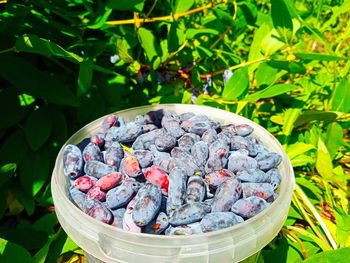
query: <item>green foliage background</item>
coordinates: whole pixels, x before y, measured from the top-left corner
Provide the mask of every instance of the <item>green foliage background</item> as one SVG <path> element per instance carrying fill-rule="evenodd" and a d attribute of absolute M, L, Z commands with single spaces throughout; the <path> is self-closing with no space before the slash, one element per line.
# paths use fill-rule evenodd
<path fill-rule="evenodd" d="M 349 56 L 350 52 L 350 2 L 338 0 L 239 0 L 235 1 L 181 0 L 111 0 L 103 1 L 81 0 L 35 0 L 13 1 L 0 0 L 0 250 L 0 262 L 77 262 L 82 260 L 82 251 L 68 238 L 57 222 L 50 192 L 50 176 L 58 150 L 68 137 L 85 124 L 105 114 L 138 105 L 165 103 L 196 103 L 221 108 L 247 117 L 265 127 L 278 138 L 285 148 L 295 169 L 297 185 L 288 219 L 280 233 L 254 261 L 261 262 L 298 262 L 305 259 L 309 262 L 340 262 L 349 259 L 350 240 L 349 187 L 350 147 L 349 138 L 350 114 Z M 234 71 L 231 78 L 224 86 L 222 74 L 227 69 Z M 208 75 L 213 79 L 209 94 L 204 88 Z"/>

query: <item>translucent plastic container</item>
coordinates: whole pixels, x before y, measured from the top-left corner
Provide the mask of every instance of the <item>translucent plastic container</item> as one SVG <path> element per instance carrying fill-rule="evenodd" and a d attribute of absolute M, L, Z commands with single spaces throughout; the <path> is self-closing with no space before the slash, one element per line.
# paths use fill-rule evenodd
<path fill-rule="evenodd" d="M 52 192 L 56 212 L 60 223 L 65 231 L 86 253 L 88 262 L 140 262 L 144 263 L 179 262 L 218 262 L 222 263 L 229 262 L 239 262 L 258 252 L 276 236 L 285 222 L 288 212 L 295 183 L 294 175 L 291 164 L 285 152 L 279 142 L 265 129 L 248 119 L 226 111 L 204 106 L 177 104 L 138 107 L 114 113 L 121 116 L 127 121 L 132 120 L 136 115 L 145 113 L 151 110 L 166 109 L 178 113 L 191 112 L 205 115 L 224 124 L 235 123 L 245 123 L 254 127 L 254 135 L 258 136 L 270 150 L 279 153 L 282 157 L 282 161 L 279 167 L 282 177 L 278 198 L 266 209 L 256 216 L 242 223 L 219 231 L 189 236 L 169 236 L 131 233 L 100 222 L 85 214 L 81 211 L 67 198 L 67 179 L 64 175 L 62 158 L 63 152 L 63 146 L 58 155 L 51 182 Z M 104 116 L 79 130 L 66 142 L 75 144 L 97 132 Z"/>

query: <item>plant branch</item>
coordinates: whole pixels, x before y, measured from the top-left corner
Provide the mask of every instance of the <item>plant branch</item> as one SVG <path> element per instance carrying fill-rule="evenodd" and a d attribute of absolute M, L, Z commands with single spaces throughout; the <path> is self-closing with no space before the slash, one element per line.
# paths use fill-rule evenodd
<path fill-rule="evenodd" d="M 293 231 L 299 234 L 312 239 L 320 248 L 324 251 L 332 250 L 332 247 L 328 245 L 330 244 L 324 242 L 316 236 L 308 232 L 304 229 L 298 227 L 292 226 L 287 226 L 287 228 L 289 231 Z"/>
<path fill-rule="evenodd" d="M 263 57 L 252 61 L 244 62 L 241 63 L 227 68 L 227 70 L 233 70 L 247 66 L 257 63 L 259 63 L 263 61 L 266 61 L 270 58 L 266 57 Z M 205 78 L 209 75 L 209 76 L 213 76 L 218 75 L 223 73 L 226 69 L 222 69 L 217 71 L 216 71 L 209 74 L 202 74 L 200 76 L 201 78 Z"/>
<path fill-rule="evenodd" d="M 1 54 L 13 51 L 16 51 L 16 48 L 14 47 L 9 48 L 4 50 L 1 50 L 0 53 Z"/>
<path fill-rule="evenodd" d="M 337 249 L 337 245 L 332 236 L 330 232 L 322 218 L 315 208 L 311 203 L 304 192 L 303 191 L 300 187 L 297 183 L 295 189 L 297 194 L 301 197 L 306 206 L 311 212 L 319 224 L 325 234 L 333 249 Z"/>
<path fill-rule="evenodd" d="M 290 232 L 287 228 L 283 228 L 282 231 L 282 233 L 286 235 L 286 237 L 290 239 L 294 242 L 298 243 L 301 249 L 304 259 L 306 259 L 308 256 L 304 243 L 300 240 L 301 239 L 291 231 Z"/>
<path fill-rule="evenodd" d="M 108 21 L 107 20 L 106 24 L 114 26 L 121 25 L 131 24 L 146 23 L 150 23 L 160 21 L 167 21 L 175 19 L 176 20 L 182 17 L 196 13 L 200 12 L 207 9 L 213 8 L 217 5 L 213 2 L 203 6 L 192 9 L 182 13 L 178 13 L 171 15 L 158 17 L 148 18 L 137 18 L 124 20 Z M 228 0 L 224 1 L 221 1 L 221 3 L 226 3 L 227 1 Z M 136 20 L 140 20 L 141 21 L 136 21 Z"/>
<path fill-rule="evenodd" d="M 320 239 L 324 242 L 328 242 L 327 241 L 324 237 L 319 231 L 316 226 L 311 219 L 303 207 L 303 206 L 300 201 L 299 201 L 297 196 L 293 192 L 293 200 L 295 203 L 295 204 L 299 209 L 303 215 L 304 219 L 308 222 L 310 226 L 318 237 Z"/>

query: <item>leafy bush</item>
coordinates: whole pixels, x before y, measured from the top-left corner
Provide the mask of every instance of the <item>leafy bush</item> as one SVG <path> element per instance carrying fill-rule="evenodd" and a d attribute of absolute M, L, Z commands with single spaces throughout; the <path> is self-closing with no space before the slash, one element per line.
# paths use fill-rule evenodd
<path fill-rule="evenodd" d="M 339 262 L 349 254 L 350 237 L 349 188 L 350 147 L 348 134 L 350 122 L 349 45 L 350 27 L 349 20 L 350 2 L 338 0 L 313 1 L 307 0 L 235 0 L 231 1 L 219 0 L 114 0 L 100 1 L 84 0 L 46 1 L 40 0 L 12 1 L 0 0 L 0 141 L 0 240 L 1 262 L 49 262 L 80 259 L 82 251 L 72 242 L 60 228 L 55 215 L 50 192 L 50 176 L 58 150 L 70 135 L 85 124 L 105 114 L 138 105 L 164 103 L 193 103 L 213 106 L 240 114 L 251 119 L 265 127 L 278 138 L 285 148 L 295 169 L 297 185 L 288 219 L 277 238 L 263 250 L 257 261 L 296 262 L 308 257 L 308 262 L 316 262 L 320 257 Z M 334 252 L 328 250 L 342 248 Z"/>

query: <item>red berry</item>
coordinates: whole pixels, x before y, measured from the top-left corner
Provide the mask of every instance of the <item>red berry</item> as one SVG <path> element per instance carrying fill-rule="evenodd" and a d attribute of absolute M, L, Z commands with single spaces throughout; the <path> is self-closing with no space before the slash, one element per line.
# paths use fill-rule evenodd
<path fill-rule="evenodd" d="M 104 201 L 106 198 L 106 193 L 102 191 L 100 187 L 98 186 L 93 186 L 87 193 L 86 198 L 91 199 L 97 200 L 100 201 Z"/>
<path fill-rule="evenodd" d="M 154 165 L 152 165 L 145 173 L 144 175 L 146 179 L 147 180 L 153 184 L 157 185 L 161 188 L 164 195 L 167 195 L 168 193 L 169 181 L 169 177 L 167 173 L 162 170 L 158 168 Z"/>
<path fill-rule="evenodd" d="M 90 177 L 92 176 L 83 175 L 85 176 L 80 177 L 74 181 L 74 186 L 79 189 L 79 190 L 83 192 L 87 192 L 88 190 L 94 186 L 97 180 L 95 177 Z"/>
<path fill-rule="evenodd" d="M 99 188 L 103 191 L 107 191 L 113 188 L 118 185 L 122 178 L 122 176 L 120 172 L 112 172 L 102 177 L 96 182 L 96 186 L 101 187 Z"/>

